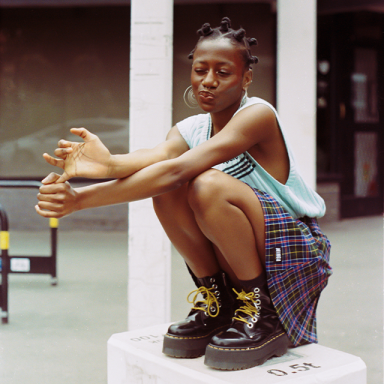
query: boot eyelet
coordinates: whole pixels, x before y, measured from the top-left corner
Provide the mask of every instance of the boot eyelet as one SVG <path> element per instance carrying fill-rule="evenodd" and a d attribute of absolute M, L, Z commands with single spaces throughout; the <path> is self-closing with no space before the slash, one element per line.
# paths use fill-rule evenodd
<path fill-rule="evenodd" d="M 249 323 L 247 323 L 248 328 L 253 328 L 253 324 Z"/>
<path fill-rule="evenodd" d="M 207 312 L 204 312 L 204 314 L 207 318 L 209 316 Z"/>
<path fill-rule="evenodd" d="M 251 320 L 254 324 L 255 323 L 259 320 L 255 317 L 252 317 Z"/>
<path fill-rule="evenodd" d="M 262 304 L 261 303 L 260 299 L 256 299 L 258 300 L 255 300 L 255 304 L 258 305 Z"/>
<path fill-rule="evenodd" d="M 216 308 L 212 306 L 211 308 L 210 306 L 210 311 L 214 313 L 215 311 L 216 313 Z"/>
<path fill-rule="evenodd" d="M 213 292 L 215 293 L 216 297 L 220 296 L 220 292 L 218 291 Z"/>
<path fill-rule="evenodd" d="M 215 282 L 215 279 L 214 278 L 210 278 L 210 282 L 213 283 Z"/>
<path fill-rule="evenodd" d="M 259 293 L 260 289 L 258 288 L 254 288 L 254 293 Z"/>
<path fill-rule="evenodd" d="M 213 284 L 212 287 L 214 289 L 218 289 L 218 286 L 215 284 Z"/>
<path fill-rule="evenodd" d="M 223 307 L 222 306 L 222 305 L 219 301 L 219 308 Z"/>

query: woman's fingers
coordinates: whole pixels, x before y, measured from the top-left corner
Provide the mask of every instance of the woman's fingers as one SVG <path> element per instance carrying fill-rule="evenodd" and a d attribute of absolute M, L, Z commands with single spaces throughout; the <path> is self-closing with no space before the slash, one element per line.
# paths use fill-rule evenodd
<path fill-rule="evenodd" d="M 59 218 L 65 216 L 73 211 L 75 195 L 73 190 L 68 182 L 62 183 L 57 183 L 62 176 L 55 173 L 51 173 L 43 180 L 44 184 L 39 188 L 39 192 L 37 196 L 38 200 L 38 204 L 35 207 L 37 213 L 44 217 L 52 217 Z"/>
<path fill-rule="evenodd" d="M 54 184 L 59 184 L 64 183 L 70 179 L 70 178 L 66 172 L 65 172 L 61 175 L 60 175 L 53 172 L 51 173 L 41 181 L 43 185 L 51 184 L 56 183 Z"/>
<path fill-rule="evenodd" d="M 64 167 L 64 160 L 62 159 L 56 159 L 48 154 L 49 153 L 44 153 L 43 156 L 46 162 L 52 165 L 59 167 L 63 169 Z"/>
<path fill-rule="evenodd" d="M 54 154 L 55 156 L 60 158 L 64 160 L 67 156 L 68 155 L 73 152 L 73 148 L 71 147 L 67 147 L 63 148 L 56 148 L 54 152 Z M 60 141 L 59 144 L 60 146 Z"/>
<path fill-rule="evenodd" d="M 54 182 L 59 184 L 67 182 L 71 177 L 65 172 Z"/>
<path fill-rule="evenodd" d="M 64 214 L 60 213 L 55 211 L 42 209 L 39 205 L 40 203 L 34 206 L 37 213 L 43 217 L 48 218 L 60 218 L 64 216 Z"/>
<path fill-rule="evenodd" d="M 72 143 L 72 142 L 64 140 L 65 139 L 61 139 L 60 141 L 59 139 L 58 146 L 60 148 L 66 148 L 71 147 Z"/>
<path fill-rule="evenodd" d="M 65 201 L 65 197 L 64 193 L 59 193 L 62 192 L 62 187 L 58 192 L 54 192 L 59 188 L 46 188 L 49 187 L 54 187 L 58 184 L 52 184 L 50 185 L 41 187 L 40 191 L 45 193 L 38 193 L 37 197 L 39 201 L 35 208 L 37 212 L 41 215 L 45 217 L 61 217 L 65 215 L 65 207 L 64 205 Z"/>
<path fill-rule="evenodd" d="M 58 174 L 54 172 L 52 172 L 42 180 L 41 183 L 45 185 L 56 183 L 60 178 L 61 176 Z M 44 188 L 48 191 L 51 190 L 48 188 Z M 41 188 L 40 186 L 40 192 L 43 187 L 44 187 L 43 185 Z M 44 192 L 47 193 L 52 193 L 52 192 Z M 60 186 L 56 187 L 59 188 L 60 188 Z M 52 187 L 53 186 L 49 187 L 52 188 Z M 55 186 L 54 188 L 56 188 Z"/>
<path fill-rule="evenodd" d="M 93 134 L 86 129 L 84 128 L 72 128 L 71 127 L 70 132 L 80 137 L 86 142 L 90 141 L 94 139 L 96 135 Z"/>
<path fill-rule="evenodd" d="M 39 201 L 37 205 L 42 209 L 47 210 L 54 211 L 58 213 L 62 213 L 60 212 L 64 209 L 63 208 L 62 204 L 58 203 L 51 202 L 45 201 Z"/>
<path fill-rule="evenodd" d="M 37 194 L 37 199 L 42 202 L 49 203 L 59 204 L 62 205 L 65 201 L 65 195 L 60 191 L 56 193 L 41 193 L 41 192 Z"/>

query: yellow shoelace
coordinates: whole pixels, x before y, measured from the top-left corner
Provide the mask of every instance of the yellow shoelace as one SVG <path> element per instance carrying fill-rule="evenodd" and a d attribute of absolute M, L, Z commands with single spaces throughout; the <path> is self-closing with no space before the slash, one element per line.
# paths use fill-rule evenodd
<path fill-rule="evenodd" d="M 219 303 L 216 297 L 213 292 L 210 292 L 215 288 L 207 288 L 203 286 L 189 293 L 187 297 L 188 302 L 193 304 L 194 306 L 192 309 L 200 310 L 205 312 L 211 317 L 216 317 L 219 313 Z M 204 301 L 196 301 L 199 294 L 203 295 Z M 211 313 L 211 308 L 214 308 L 216 311 L 216 313 Z M 194 292 L 195 294 L 192 300 L 189 299 Z"/>
<path fill-rule="evenodd" d="M 240 308 L 235 311 L 235 316 L 232 318 L 235 320 L 241 321 L 248 324 L 251 324 L 247 319 L 239 315 L 238 316 L 238 312 L 242 312 L 246 315 L 251 317 L 256 320 L 259 315 L 260 307 L 260 298 L 259 300 L 260 294 L 252 292 L 247 293 L 243 291 L 239 293 L 234 289 L 232 290 L 238 295 L 237 299 L 243 301 L 245 305 L 241 306 Z"/>

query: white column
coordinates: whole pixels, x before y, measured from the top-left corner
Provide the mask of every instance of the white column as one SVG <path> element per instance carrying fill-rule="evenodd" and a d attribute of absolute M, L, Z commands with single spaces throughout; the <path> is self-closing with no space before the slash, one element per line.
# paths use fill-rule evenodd
<path fill-rule="evenodd" d="M 150 148 L 165 140 L 166 134 L 172 126 L 172 66 L 173 46 L 172 42 L 173 32 L 173 0 L 131 0 L 131 46 L 130 69 L 130 152 L 142 148 Z M 128 329 L 130 330 L 170 321 L 170 271 L 171 245 L 154 213 L 151 198 L 129 204 L 128 285 Z"/>
<path fill-rule="evenodd" d="M 316 184 L 316 40 L 316 0 L 277 0 L 277 15 L 278 27 L 277 40 L 278 44 L 277 55 L 277 108 L 288 134 L 290 143 L 292 147 L 301 172 L 306 182 L 314 188 Z"/>

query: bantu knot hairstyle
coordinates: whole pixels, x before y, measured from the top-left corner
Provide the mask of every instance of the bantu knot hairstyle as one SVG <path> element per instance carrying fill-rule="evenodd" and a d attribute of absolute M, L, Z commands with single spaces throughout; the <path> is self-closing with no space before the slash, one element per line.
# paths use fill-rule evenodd
<path fill-rule="evenodd" d="M 205 23 L 197 32 L 199 36 L 205 37 L 210 35 L 214 32 L 209 23 Z"/>
<path fill-rule="evenodd" d="M 230 32 L 229 31 L 229 30 L 231 27 L 231 21 L 228 17 L 224 17 L 221 22 L 220 28 L 219 28 L 222 33 Z"/>
<path fill-rule="evenodd" d="M 257 64 L 259 60 L 257 57 L 252 55 L 250 47 L 258 44 L 256 38 L 250 38 L 246 37 L 246 31 L 242 28 L 235 30 L 231 28 L 231 21 L 228 17 L 224 17 L 221 22 L 220 27 L 212 28 L 209 23 L 205 23 L 197 32 L 200 37 L 196 46 L 191 52 L 188 57 L 191 60 L 198 44 L 205 39 L 209 39 L 228 38 L 233 43 L 237 45 L 241 48 L 243 57 L 244 58 L 245 66 L 251 68 L 251 64 Z"/>

